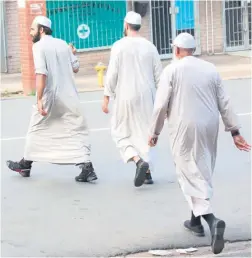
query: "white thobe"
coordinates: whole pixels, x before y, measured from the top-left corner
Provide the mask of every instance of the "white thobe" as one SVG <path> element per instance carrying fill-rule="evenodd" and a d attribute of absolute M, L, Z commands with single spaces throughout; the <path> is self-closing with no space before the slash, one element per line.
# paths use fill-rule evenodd
<path fill-rule="evenodd" d="M 78 95 L 75 85 L 73 73 L 73 69 L 79 68 L 79 64 L 77 59 L 72 53 L 72 51 L 65 41 L 48 36 L 43 36 L 40 41 L 33 45 L 33 52 L 35 71 L 36 74 L 42 74 L 46 75 L 46 85 L 44 90 L 42 99 L 45 111 L 49 114 L 45 116 L 40 115 L 36 105 L 34 105 L 26 142 L 24 157 L 27 160 L 60 164 L 75 164 L 90 161 L 90 148 L 87 124 L 82 112 Z"/>
<path fill-rule="evenodd" d="M 219 125 L 219 112 L 225 125 L 225 130 L 229 131 L 238 129 L 237 117 L 232 108 L 229 98 L 224 91 L 220 77 L 214 65 L 208 62 L 190 56 L 175 62 L 165 68 L 161 76 L 160 83 L 156 96 L 151 128 L 150 133 L 152 136 L 159 135 L 163 127 L 164 122 L 164 118 L 167 112 L 168 119 L 169 135 L 172 153 L 175 163 L 179 184 L 187 200 L 190 198 L 189 204 L 195 216 L 211 213 L 210 200 L 213 194 L 212 177 L 215 165 L 217 150 L 217 144 Z"/>
<path fill-rule="evenodd" d="M 141 37 L 124 37 L 113 45 L 111 52 L 110 60 L 105 83 L 104 95 L 116 98 L 112 118 L 111 129 L 112 137 L 116 144 L 125 163 L 131 161 L 134 156 L 140 156 L 146 161 L 150 163 L 150 168 L 153 172 L 154 166 L 154 150 L 150 151 L 148 144 L 148 129 L 150 125 L 156 90 L 162 70 L 162 66 L 158 52 L 155 46 L 147 40 Z"/>

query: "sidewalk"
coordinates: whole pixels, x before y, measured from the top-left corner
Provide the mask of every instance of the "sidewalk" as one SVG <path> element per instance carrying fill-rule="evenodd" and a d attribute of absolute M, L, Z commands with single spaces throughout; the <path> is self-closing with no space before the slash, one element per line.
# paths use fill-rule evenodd
<path fill-rule="evenodd" d="M 231 55 L 216 55 L 214 56 L 201 56 L 200 58 L 206 60 L 215 64 L 223 79 L 223 80 L 236 79 L 247 78 L 251 78 L 251 72 L 252 62 L 251 64 L 252 59 L 248 57 L 244 57 Z M 22 89 L 21 74 L 1 74 L 1 95 L 5 95 L 18 93 L 22 93 L 23 87 Z M 97 81 L 97 76 L 94 74 L 88 76 L 83 74 L 83 70 L 80 69 L 79 73 L 75 75 L 77 88 L 79 92 L 93 91 L 102 90 L 102 88 L 99 88 Z M 163 62 L 163 67 L 170 63 L 170 60 Z"/>
<path fill-rule="evenodd" d="M 165 256 L 158 256 L 161 257 L 181 257 L 179 258 L 186 257 L 251 257 L 251 241 L 243 241 L 245 242 L 227 243 L 225 244 L 225 248 L 221 254 L 215 255 L 211 252 L 211 247 L 199 247 L 196 252 L 185 254 L 181 254 L 174 249 L 172 250 L 167 250 L 167 255 Z M 147 252 L 142 252 L 140 253 L 123 256 L 118 256 L 118 258 L 121 257 L 131 258 L 136 257 L 136 258 L 145 257 L 158 257 L 151 254 Z"/>

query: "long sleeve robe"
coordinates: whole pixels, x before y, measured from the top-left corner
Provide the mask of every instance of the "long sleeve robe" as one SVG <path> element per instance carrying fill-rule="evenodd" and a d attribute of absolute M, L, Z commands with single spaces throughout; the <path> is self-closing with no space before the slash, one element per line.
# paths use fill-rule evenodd
<path fill-rule="evenodd" d="M 44 117 L 38 112 L 37 105 L 34 105 L 31 119 L 27 135 L 24 157 L 27 160 L 63 164 L 74 164 L 90 161 L 90 148 L 88 130 L 86 120 L 82 113 L 82 109 L 80 103 L 74 80 L 73 70 L 78 69 L 79 65 L 77 58 L 73 55 L 71 50 L 65 41 L 48 36 L 43 36 L 40 41 L 33 45 L 33 50 L 35 73 L 46 75 L 46 85 L 43 94 L 42 100 L 44 108 L 48 114 Z"/>
<path fill-rule="evenodd" d="M 149 163 L 152 159 L 148 142 L 148 129 L 150 125 L 151 117 L 153 109 L 156 90 L 160 77 L 162 71 L 162 67 L 159 55 L 154 45 L 145 39 L 140 37 L 125 37 L 114 44 L 112 48 L 108 70 L 106 76 L 104 95 L 115 98 L 115 103 L 111 126 L 112 136 L 119 150 L 124 162 L 128 162 L 135 156 L 139 155 Z"/>
<path fill-rule="evenodd" d="M 237 117 L 232 108 L 229 97 L 225 93 L 220 77 L 216 69 L 212 64 L 191 56 L 182 59 L 166 67 L 161 75 L 160 84 L 157 91 L 150 130 L 150 136 L 159 135 L 163 128 L 165 115 L 167 114 L 168 118 L 169 136 L 172 153 L 175 162 L 178 179 L 181 189 L 185 195 L 206 200 L 211 198 L 213 190 L 212 183 L 212 174 L 214 170 L 217 152 L 217 143 L 219 127 L 219 113 L 224 123 L 226 132 L 240 128 L 237 121 Z"/>

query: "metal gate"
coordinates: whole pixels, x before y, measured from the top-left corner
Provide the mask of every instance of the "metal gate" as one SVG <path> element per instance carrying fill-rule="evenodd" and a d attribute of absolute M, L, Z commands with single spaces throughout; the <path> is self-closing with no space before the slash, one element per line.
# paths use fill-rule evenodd
<path fill-rule="evenodd" d="M 225 51 L 233 51 L 246 50 L 251 49 L 251 36 L 252 32 L 251 27 L 251 0 L 233 1 L 229 0 L 225 0 L 224 6 L 225 32 L 226 37 L 225 44 Z"/>
<path fill-rule="evenodd" d="M 200 54 L 200 50 L 199 37 L 197 26 L 199 17 L 198 13 L 199 11 L 198 5 L 198 1 L 190 0 L 160 1 L 156 1 L 150 0 L 150 4 L 151 10 L 150 14 L 151 18 L 151 30 L 152 40 L 154 44 L 157 48 L 162 59 L 163 58 L 168 58 L 172 56 L 172 51 L 171 44 L 173 40 L 179 33 L 183 32 L 187 32 L 195 36 L 197 43 L 197 48 L 195 54 Z"/>
<path fill-rule="evenodd" d="M 116 41 L 122 38 L 123 34 L 123 22 L 126 12 L 126 0 L 111 0 L 107 1 L 101 0 L 97 1 L 89 0 L 84 1 L 76 0 L 47 0 L 46 3 L 47 11 L 47 15 L 52 21 L 52 28 L 54 36 L 63 39 L 69 43 L 72 42 L 79 51 L 84 51 L 108 48 Z"/>

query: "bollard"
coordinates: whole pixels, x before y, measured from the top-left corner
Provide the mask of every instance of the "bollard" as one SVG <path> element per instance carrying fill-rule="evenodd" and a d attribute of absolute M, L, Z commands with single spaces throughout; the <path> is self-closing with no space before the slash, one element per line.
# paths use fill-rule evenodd
<path fill-rule="evenodd" d="M 102 63 L 101 62 L 99 63 L 95 66 L 96 73 L 97 71 L 98 83 L 99 87 L 104 87 L 103 83 L 104 71 L 106 70 L 106 66 Z"/>

